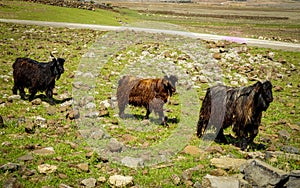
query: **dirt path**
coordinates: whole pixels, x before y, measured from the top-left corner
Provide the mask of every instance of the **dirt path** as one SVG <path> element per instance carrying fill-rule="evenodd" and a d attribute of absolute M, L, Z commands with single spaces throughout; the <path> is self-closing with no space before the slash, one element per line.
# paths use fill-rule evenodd
<path fill-rule="evenodd" d="M 100 30 L 113 31 L 131 30 L 147 32 L 154 33 L 164 33 L 168 34 L 185 36 L 193 38 L 201 39 L 206 40 L 228 40 L 240 43 L 245 43 L 250 46 L 265 47 L 265 48 L 280 49 L 290 51 L 300 51 L 300 44 L 296 43 L 291 43 L 275 41 L 261 40 L 258 39 L 244 38 L 225 36 L 208 34 L 196 33 L 182 31 L 170 30 L 157 29 L 141 28 L 136 27 L 116 26 L 109 26 L 90 24 L 67 23 L 63 22 L 52 22 L 38 21 L 26 20 L 4 19 L 0 19 L 0 22 L 12 23 L 23 24 L 36 25 L 56 27 L 80 28 Z"/>

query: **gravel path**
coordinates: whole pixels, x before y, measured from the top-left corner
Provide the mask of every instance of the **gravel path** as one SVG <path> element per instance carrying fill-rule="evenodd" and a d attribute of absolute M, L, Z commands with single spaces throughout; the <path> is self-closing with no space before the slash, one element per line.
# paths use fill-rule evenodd
<path fill-rule="evenodd" d="M 184 36 L 206 40 L 229 40 L 234 41 L 240 43 L 245 43 L 250 46 L 265 47 L 265 48 L 280 49 L 290 51 L 300 51 L 300 44 L 296 43 L 291 43 L 275 41 L 262 40 L 249 38 L 242 38 L 226 36 L 207 34 L 187 32 L 183 31 L 169 30 L 156 29 L 142 28 L 135 27 L 117 26 L 109 26 L 90 24 L 69 23 L 61 22 L 53 22 L 39 21 L 27 20 L 5 19 L 0 19 L 0 22 L 13 23 L 22 24 L 37 25 L 46 26 L 59 27 L 78 28 L 93 29 L 98 30 L 117 31 L 128 30 L 141 31 L 153 33 L 161 33 Z"/>

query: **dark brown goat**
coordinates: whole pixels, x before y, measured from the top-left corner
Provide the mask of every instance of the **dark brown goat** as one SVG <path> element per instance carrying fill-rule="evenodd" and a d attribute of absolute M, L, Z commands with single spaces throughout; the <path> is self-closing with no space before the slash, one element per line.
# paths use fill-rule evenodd
<path fill-rule="evenodd" d="M 201 137 L 206 129 L 214 127 L 215 129 L 219 130 L 216 140 L 223 142 L 227 142 L 222 130 L 232 125 L 236 137 L 242 140 L 241 145 L 240 145 L 242 149 L 246 149 L 247 145 L 252 142 L 258 133 L 258 128 L 261 122 L 262 115 L 262 111 L 266 111 L 273 99 L 272 92 L 272 85 L 270 81 L 266 81 L 262 83 L 258 81 L 258 82 L 250 86 L 237 88 L 219 85 L 209 88 L 203 101 L 199 116 L 199 120 L 197 126 L 197 136 Z"/>
<path fill-rule="evenodd" d="M 61 58 L 53 58 L 51 62 L 45 63 L 38 62 L 32 59 L 28 58 L 17 58 L 13 65 L 13 69 L 14 85 L 12 90 L 13 94 L 17 94 L 18 89 L 19 90 L 21 98 L 25 100 L 25 93 L 24 88 L 28 88 L 31 95 L 29 97 L 29 101 L 33 100 L 35 95 L 39 91 L 46 91 L 46 96 L 48 97 L 50 104 L 54 104 L 53 95 L 53 90 L 55 86 L 55 80 L 58 80 L 64 71 L 64 67 L 63 67 L 65 60 Z"/>
<path fill-rule="evenodd" d="M 144 106 L 147 110 L 146 114 L 145 119 L 149 119 L 149 116 L 152 110 L 159 115 L 159 119 L 161 120 L 163 125 L 167 125 L 166 119 L 168 119 L 164 116 L 163 109 L 163 105 L 167 102 L 169 97 L 176 91 L 175 86 L 176 81 L 177 83 L 177 77 L 173 76 L 167 77 L 160 79 L 144 79 L 138 78 L 131 76 L 123 76 L 119 81 L 119 85 L 117 91 L 117 98 L 119 110 L 119 115 L 122 119 L 124 116 L 124 111 L 127 104 L 130 104 L 134 106 Z"/>

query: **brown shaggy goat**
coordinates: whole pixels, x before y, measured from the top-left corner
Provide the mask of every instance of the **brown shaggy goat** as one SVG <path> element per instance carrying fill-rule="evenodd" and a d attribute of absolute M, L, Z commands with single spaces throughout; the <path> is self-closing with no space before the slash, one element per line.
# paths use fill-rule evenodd
<path fill-rule="evenodd" d="M 135 106 L 144 106 L 147 110 L 146 114 L 145 119 L 149 119 L 149 116 L 152 110 L 159 115 L 159 119 L 161 120 L 163 125 L 167 125 L 166 119 L 163 112 L 163 105 L 167 102 L 169 97 L 176 91 L 175 86 L 176 81 L 177 83 L 177 77 L 173 76 L 167 77 L 160 79 L 145 79 L 137 78 L 133 76 L 123 76 L 119 81 L 117 92 L 117 97 L 119 112 L 119 116 L 124 119 L 124 111 L 127 104 Z"/>
<path fill-rule="evenodd" d="M 230 87 L 222 85 L 218 85 L 207 89 L 206 95 L 203 101 L 199 116 L 199 120 L 197 126 L 197 136 L 201 137 L 206 129 L 213 127 L 219 130 L 216 140 L 223 142 L 227 142 L 222 130 L 232 125 L 233 131 L 237 137 L 237 138 L 242 140 L 241 145 L 240 145 L 242 149 L 246 149 L 247 145 L 252 142 L 258 133 L 258 128 L 261 122 L 262 115 L 262 111 L 266 111 L 273 99 L 272 92 L 272 85 L 270 81 L 266 81 L 262 83 L 258 81 L 257 83 L 247 87 Z"/>
<path fill-rule="evenodd" d="M 12 66 L 13 68 L 14 85 L 12 90 L 13 94 L 17 94 L 18 89 L 19 90 L 21 98 L 25 100 L 25 93 L 24 88 L 28 88 L 31 95 L 29 97 L 29 101 L 33 100 L 35 95 L 39 91 L 46 91 L 46 95 L 51 103 L 49 104 L 54 104 L 53 95 L 53 90 L 55 86 L 55 80 L 58 80 L 64 71 L 64 67 L 63 67 L 65 60 L 61 58 L 54 58 L 51 53 L 53 60 L 47 63 L 41 63 L 29 58 L 17 58 Z"/>

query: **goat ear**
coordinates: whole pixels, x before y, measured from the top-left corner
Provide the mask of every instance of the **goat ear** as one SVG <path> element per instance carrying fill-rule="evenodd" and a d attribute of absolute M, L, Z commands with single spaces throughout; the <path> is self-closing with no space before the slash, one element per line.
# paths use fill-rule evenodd
<path fill-rule="evenodd" d="M 263 88 L 263 84 L 259 81 L 254 85 L 254 89 L 255 93 L 261 92 L 262 88 Z"/>

